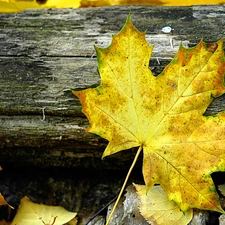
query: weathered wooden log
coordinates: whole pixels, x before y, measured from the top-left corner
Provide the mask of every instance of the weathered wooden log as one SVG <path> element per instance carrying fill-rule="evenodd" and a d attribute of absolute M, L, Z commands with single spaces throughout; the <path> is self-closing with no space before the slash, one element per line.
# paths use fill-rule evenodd
<path fill-rule="evenodd" d="M 57 166 L 74 167 L 116 168 L 122 162 L 128 162 L 135 151 L 128 155 L 122 152 L 123 158 L 119 161 L 115 159 L 122 156 L 117 154 L 103 161 L 100 159 L 107 142 L 101 138 L 85 132 L 88 125 L 88 121 L 81 112 L 81 106 L 77 98 L 71 93 L 72 89 L 81 89 L 98 85 L 100 80 L 93 45 L 104 47 L 110 44 L 112 34 L 118 33 L 125 21 L 128 13 L 131 12 L 133 23 L 142 31 L 147 30 L 147 39 L 151 45 L 155 45 L 152 57 L 150 61 L 150 66 L 154 73 L 158 74 L 171 60 L 175 54 L 181 42 L 187 47 L 195 46 L 202 39 L 208 42 L 214 42 L 224 37 L 225 13 L 225 5 L 209 5 L 207 6 L 179 7 L 152 7 L 148 6 L 91 8 L 81 9 L 60 9 L 30 10 L 15 14 L 0 14 L 0 146 L 0 155 L 1 163 L 15 163 L 21 165 Z M 220 97 L 214 101 L 205 114 L 211 115 L 225 109 L 224 97 Z M 162 28 L 169 25 L 173 30 L 169 33 L 163 33 Z"/>

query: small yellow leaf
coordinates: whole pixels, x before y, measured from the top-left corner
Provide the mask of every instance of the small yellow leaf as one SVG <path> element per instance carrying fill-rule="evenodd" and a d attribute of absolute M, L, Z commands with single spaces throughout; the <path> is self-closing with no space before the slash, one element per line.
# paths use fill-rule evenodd
<path fill-rule="evenodd" d="M 42 224 L 49 225 L 61 225 L 66 223 L 73 219 L 76 215 L 77 213 L 68 211 L 62 207 L 58 206 L 45 206 L 47 205 L 33 203 L 29 198 L 25 196 L 21 201 L 20 206 L 16 215 L 11 225 L 44 225 Z"/>
<path fill-rule="evenodd" d="M 0 192 L 0 206 L 3 205 L 7 205 L 11 208 L 13 209 L 15 207 L 13 207 L 7 203 L 5 199 L 4 198 Z"/>
<path fill-rule="evenodd" d="M 155 186 L 149 191 L 147 191 L 147 189 L 145 185 L 138 185 L 134 184 L 135 187 L 140 200 L 139 206 L 142 216 L 152 225 L 172 225 L 170 224 L 177 225 L 184 225 L 188 224 L 191 220 L 193 215 L 193 211 L 194 210 L 190 209 L 185 212 L 181 212 L 179 205 L 177 205 L 173 200 L 169 201 L 167 195 L 163 189 L 159 186 Z"/>
<path fill-rule="evenodd" d="M 5 199 L 1 193 L 0 194 L 0 206 L 4 205 L 8 205 L 9 207 L 13 209 L 15 207 L 13 207 L 7 203 Z M 2 168 L 0 165 L 0 170 L 1 172 Z M 1 224 L 1 223 L 0 222 L 0 224 Z"/>

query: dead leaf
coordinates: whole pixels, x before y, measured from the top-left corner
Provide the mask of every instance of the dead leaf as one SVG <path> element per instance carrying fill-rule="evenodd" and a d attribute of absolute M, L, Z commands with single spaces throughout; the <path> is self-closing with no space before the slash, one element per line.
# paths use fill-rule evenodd
<path fill-rule="evenodd" d="M 181 46 L 175 57 L 159 76 L 154 76 L 149 69 L 149 61 L 153 47 L 146 42 L 145 33 L 139 32 L 133 25 L 129 16 L 125 25 L 118 34 L 114 36 L 110 46 L 103 49 L 96 47 L 101 82 L 100 86 L 81 91 L 73 91 L 82 103 L 82 110 L 91 123 L 88 131 L 107 139 L 109 143 L 103 154 L 103 157 L 113 154 L 117 152 L 139 146 L 143 147 L 144 154 L 143 165 L 143 172 L 145 183 L 149 189 L 155 184 L 160 184 L 168 195 L 169 199 L 175 201 L 184 212 L 190 208 L 196 208 L 223 212 L 216 189 L 210 175 L 215 171 L 225 171 L 225 113 L 220 113 L 215 116 L 203 116 L 205 111 L 214 98 L 223 94 L 225 90 L 223 83 L 225 67 L 223 47 L 223 40 L 218 41 L 215 48 L 207 50 L 207 44 L 202 41 L 195 47 L 188 49 Z"/>
<path fill-rule="evenodd" d="M 0 220 L 0 225 L 10 225 L 11 223 L 4 220 Z"/>
<path fill-rule="evenodd" d="M 7 203 L 7 202 L 4 197 L 3 197 L 1 193 L 0 194 L 0 206 L 3 205 L 7 205 L 11 208 L 14 209 L 14 207 L 13 207 Z"/>
<path fill-rule="evenodd" d="M 177 204 L 173 201 L 169 201 L 166 192 L 159 186 L 154 186 L 151 190 L 147 192 L 147 189 L 145 185 L 138 185 L 136 184 L 134 185 L 137 191 L 138 195 L 140 199 L 139 208 L 142 215 L 151 225 L 156 225 L 160 224 L 169 225 L 173 224 L 174 225 L 186 225 L 191 221 L 193 214 L 193 209 L 190 209 L 185 212 L 182 212 Z"/>
<path fill-rule="evenodd" d="M 73 218 L 72 220 L 65 224 L 66 225 L 76 225 L 78 223 L 78 219 L 77 218 Z"/>
<path fill-rule="evenodd" d="M 220 192 L 224 197 L 225 195 L 225 184 L 221 184 L 223 185 L 219 185 L 218 188 Z"/>
<path fill-rule="evenodd" d="M 0 206 L 4 205 L 8 205 L 8 206 L 13 209 L 15 208 L 10 205 L 8 203 L 5 199 L 1 193 L 0 194 Z M 1 172 L 2 168 L 0 165 L 0 170 Z"/>
<path fill-rule="evenodd" d="M 20 206 L 16 215 L 11 224 L 12 225 L 44 225 L 42 224 L 49 225 L 61 225 L 66 223 L 73 219 L 76 215 L 76 213 L 67 211 L 67 210 L 62 207 L 58 206 L 48 206 L 46 205 L 33 203 L 29 198 L 25 196 L 21 201 Z"/>

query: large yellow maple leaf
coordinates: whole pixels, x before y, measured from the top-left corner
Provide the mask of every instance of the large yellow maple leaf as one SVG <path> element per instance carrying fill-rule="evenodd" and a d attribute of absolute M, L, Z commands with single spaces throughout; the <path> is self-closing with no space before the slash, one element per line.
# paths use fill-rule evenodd
<path fill-rule="evenodd" d="M 194 48 L 186 49 L 181 45 L 179 50 L 175 57 L 159 76 L 153 76 L 149 68 L 149 61 L 153 47 L 146 42 L 145 34 L 136 29 L 128 16 L 125 25 L 119 33 L 114 36 L 110 46 L 103 49 L 96 47 L 101 83 L 98 87 L 74 92 L 81 102 L 84 114 L 88 117 L 90 124 L 88 131 L 96 134 L 110 141 L 104 152 L 103 157 L 110 155 L 119 151 L 139 146 L 143 147 L 144 156 L 143 163 L 143 172 L 145 183 L 148 189 L 159 183 L 168 195 L 169 200 L 175 201 L 180 207 L 184 211 L 190 208 L 196 208 L 222 211 L 211 175 L 214 171 L 225 171 L 225 114 L 221 113 L 215 116 L 203 116 L 205 111 L 214 98 L 223 94 L 225 90 L 224 84 L 225 61 L 224 63 L 223 40 L 208 45 L 202 41 Z"/>

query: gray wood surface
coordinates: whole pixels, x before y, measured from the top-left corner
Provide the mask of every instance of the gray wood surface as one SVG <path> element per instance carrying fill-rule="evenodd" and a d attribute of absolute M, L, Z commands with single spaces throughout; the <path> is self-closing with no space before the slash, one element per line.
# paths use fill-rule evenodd
<path fill-rule="evenodd" d="M 141 31 L 147 30 L 147 40 L 151 45 L 155 45 L 150 64 L 151 68 L 156 75 L 169 63 L 175 54 L 181 42 L 187 47 L 191 47 L 195 45 L 202 39 L 207 42 L 217 41 L 225 36 L 225 5 L 210 5 L 208 6 L 178 7 L 135 6 L 74 9 L 60 9 L 30 10 L 15 14 L 0 14 L 0 145 L 0 157 L 1 163 L 15 163 L 19 165 L 31 164 L 45 167 L 50 166 L 109 168 L 122 168 L 134 154 L 135 150 L 120 153 L 101 161 L 101 155 L 107 143 L 101 138 L 85 132 L 88 125 L 88 121 L 81 112 L 81 107 L 77 98 L 71 93 L 71 89 L 81 89 L 98 85 L 100 79 L 98 73 L 94 45 L 104 47 L 110 44 L 112 35 L 118 33 L 125 21 L 128 13 L 131 13 L 133 23 Z M 212 115 L 225 109 L 224 97 L 220 97 L 214 101 L 207 111 L 206 115 Z M 162 32 L 162 28 L 169 25 L 173 31 L 168 34 Z M 122 155 L 121 161 L 115 160 Z"/>

